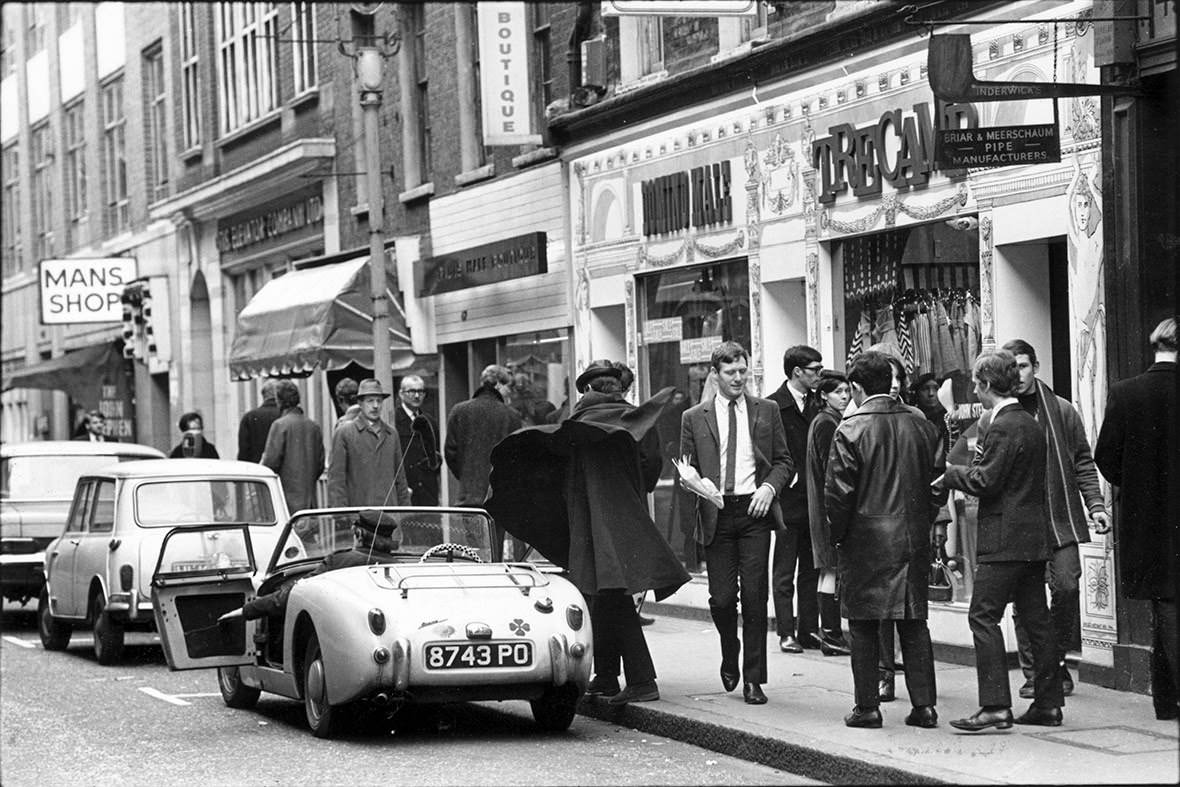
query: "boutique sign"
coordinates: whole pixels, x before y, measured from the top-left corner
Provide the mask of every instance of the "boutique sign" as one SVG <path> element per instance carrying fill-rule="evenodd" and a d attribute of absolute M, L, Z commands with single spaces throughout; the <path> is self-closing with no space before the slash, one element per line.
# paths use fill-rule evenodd
<path fill-rule="evenodd" d="M 676 232 L 692 227 L 697 228 L 715 224 L 732 222 L 731 173 L 730 162 L 728 160 L 644 181 L 641 186 L 643 214 L 643 236 Z"/>
<path fill-rule="evenodd" d="M 855 127 L 849 122 L 828 127 L 829 135 L 815 140 L 811 147 L 812 162 L 820 176 L 819 202 L 829 204 L 850 188 L 857 198 L 880 195 L 885 183 L 900 191 L 924 187 L 933 172 L 939 170 L 936 154 L 936 127 L 928 103 L 923 102 L 913 105 L 911 114 L 899 108 L 885 112 L 875 122 Z M 973 129 L 978 127 L 978 116 L 972 104 L 941 104 L 937 106 L 938 129 Z M 952 179 L 961 179 L 966 173 L 950 171 L 943 173 Z"/>
<path fill-rule="evenodd" d="M 547 272 L 547 237 L 545 232 L 534 232 L 423 260 L 415 265 L 418 296 L 423 297 Z"/>

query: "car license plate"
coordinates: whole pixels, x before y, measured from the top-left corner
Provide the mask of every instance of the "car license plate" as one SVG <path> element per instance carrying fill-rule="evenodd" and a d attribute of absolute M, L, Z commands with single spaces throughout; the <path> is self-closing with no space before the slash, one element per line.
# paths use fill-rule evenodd
<path fill-rule="evenodd" d="M 494 668 L 531 666 L 533 659 L 533 646 L 531 641 L 511 641 L 469 642 L 450 643 L 446 642 L 427 643 L 425 647 L 425 664 L 427 669 L 432 670 Z"/>

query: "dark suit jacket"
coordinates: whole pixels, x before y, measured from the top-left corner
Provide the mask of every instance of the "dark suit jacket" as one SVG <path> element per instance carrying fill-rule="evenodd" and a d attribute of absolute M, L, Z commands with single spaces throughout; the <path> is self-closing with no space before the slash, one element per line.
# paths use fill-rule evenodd
<path fill-rule="evenodd" d="M 784 526 L 781 508 L 777 497 L 795 473 L 794 462 L 787 448 L 786 435 L 777 405 L 771 400 L 746 395 L 746 406 L 749 418 L 749 427 L 755 462 L 755 484 L 769 483 L 774 489 L 776 497 L 770 508 L 774 526 L 780 529 Z M 714 400 L 711 396 L 682 414 L 680 456 L 687 456 L 702 478 L 708 478 L 720 489 L 722 485 L 720 474 L 720 444 Z M 694 502 L 697 507 L 697 540 L 704 546 L 711 545 L 715 534 L 718 510 L 713 504 L 694 495 Z"/>
<path fill-rule="evenodd" d="M 945 486 L 979 497 L 977 554 L 979 562 L 1048 560 L 1051 524 L 1048 514 L 1046 483 L 1046 440 L 1043 430 L 1033 417 L 1017 403 L 1004 408 L 993 419 L 983 439 L 982 446 L 972 466 L 948 465 L 945 476 Z"/>
<path fill-rule="evenodd" d="M 416 431 L 413 427 L 413 421 L 399 402 L 394 408 L 394 425 L 403 451 L 406 479 L 411 491 L 412 504 L 434 506 L 439 504 L 441 456 L 439 452 L 438 426 L 434 419 L 424 413 L 420 413 L 419 418 L 426 420 Z"/>
<path fill-rule="evenodd" d="M 786 436 L 788 449 L 799 477 L 793 485 L 785 487 L 779 497 L 784 521 L 788 524 L 808 524 L 807 464 L 806 459 L 807 437 L 810 424 L 821 409 L 811 391 L 805 398 L 804 412 L 800 412 L 796 405 L 794 396 L 788 389 L 788 383 L 784 382 L 777 391 L 767 397 L 778 405 Z"/>
<path fill-rule="evenodd" d="M 1094 459 L 1100 471 L 1117 489 L 1115 509 L 1118 547 L 1119 579 L 1129 596 L 1136 599 L 1173 598 L 1176 593 L 1178 552 L 1180 547 L 1180 513 L 1175 486 L 1180 478 L 1180 430 L 1177 419 L 1177 368 L 1175 362 L 1156 362 L 1143 374 L 1114 384 L 1109 390 L 1105 414 L 1094 452 Z"/>
<path fill-rule="evenodd" d="M 90 437 L 88 433 L 72 438 L 72 440 L 77 441 L 85 441 L 90 442 Z M 95 442 L 119 442 L 117 438 L 112 436 L 104 436 L 104 440 L 100 441 Z"/>

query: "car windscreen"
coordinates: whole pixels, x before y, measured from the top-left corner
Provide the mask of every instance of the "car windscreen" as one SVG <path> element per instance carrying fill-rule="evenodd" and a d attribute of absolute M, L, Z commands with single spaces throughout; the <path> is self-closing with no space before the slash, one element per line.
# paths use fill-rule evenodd
<path fill-rule="evenodd" d="M 188 523 L 242 523 L 256 525 L 273 525 L 276 521 L 270 487 L 263 481 L 235 479 L 186 479 L 141 483 L 135 491 L 135 517 L 139 525 L 149 527 L 168 527 Z"/>
<path fill-rule="evenodd" d="M 0 460 L 0 499 L 23 500 L 72 500 L 77 480 L 80 476 L 95 473 L 100 469 L 117 461 L 126 461 L 146 457 L 102 455 L 47 455 L 6 457 Z"/>
<path fill-rule="evenodd" d="M 369 548 L 408 561 L 416 561 L 431 547 L 445 543 L 459 544 L 476 550 L 484 562 L 491 562 L 490 533 L 490 518 L 484 513 L 425 509 L 408 511 L 386 511 L 386 515 L 396 521 L 397 526 L 389 537 L 376 539 Z M 304 514 L 294 518 L 274 569 L 281 570 L 286 566 L 311 560 L 317 562 L 336 552 L 352 548 L 356 542 L 353 529 L 357 518 L 357 512 Z"/>

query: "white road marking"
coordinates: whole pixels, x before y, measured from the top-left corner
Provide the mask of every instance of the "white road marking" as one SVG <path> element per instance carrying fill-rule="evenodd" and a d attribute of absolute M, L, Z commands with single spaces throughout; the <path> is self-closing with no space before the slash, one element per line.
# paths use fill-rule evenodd
<path fill-rule="evenodd" d="M 25 640 L 9 635 L 4 635 L 3 639 L 21 647 L 28 648 L 35 648 L 35 642 Z"/>
<path fill-rule="evenodd" d="M 174 696 L 165 694 L 151 687 L 139 687 L 140 691 L 154 698 L 179 706 L 187 706 L 192 704 Z"/>
<path fill-rule="evenodd" d="M 190 693 L 170 695 L 177 698 L 195 698 L 218 697 L 222 695 L 218 692 L 213 693 Z"/>

